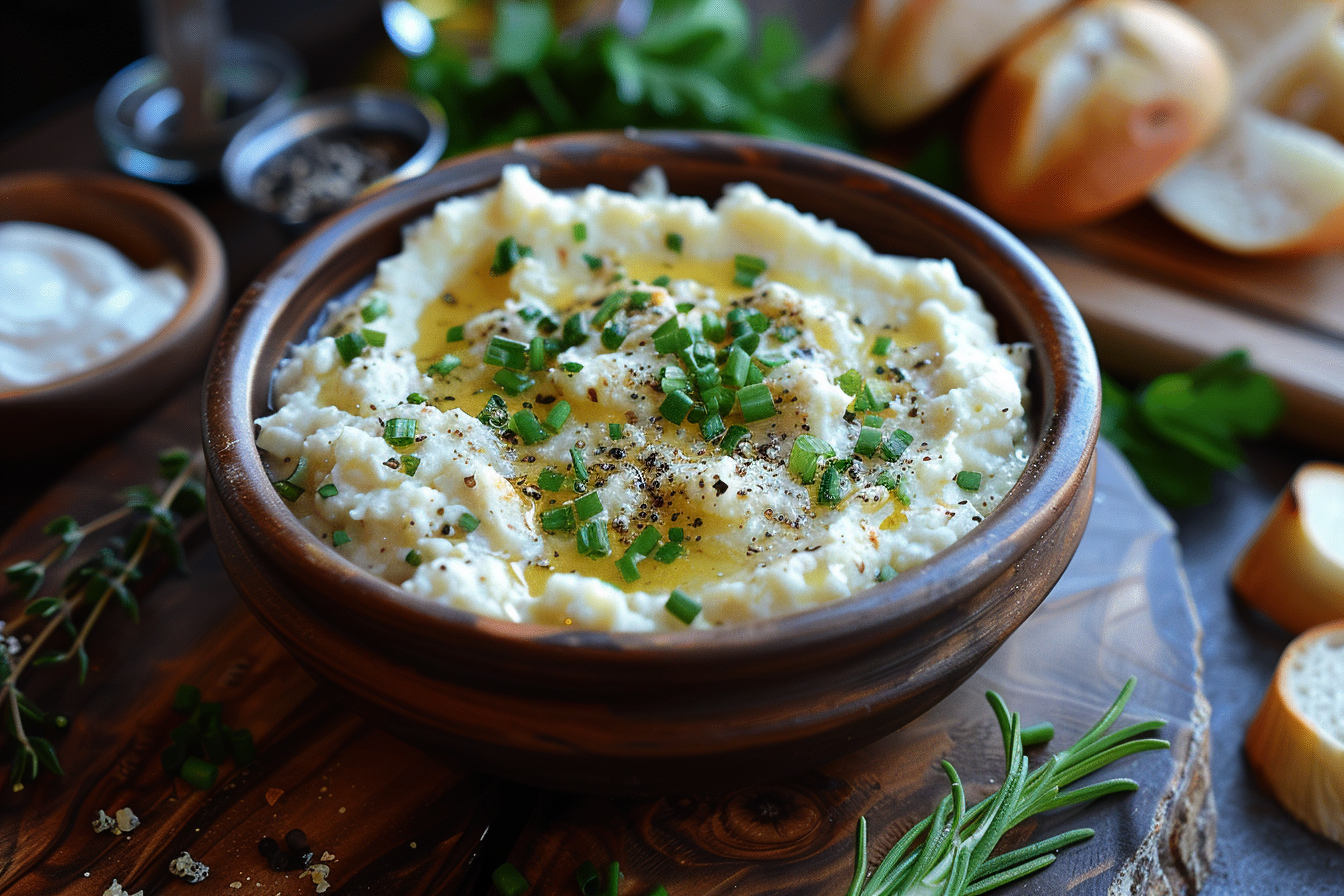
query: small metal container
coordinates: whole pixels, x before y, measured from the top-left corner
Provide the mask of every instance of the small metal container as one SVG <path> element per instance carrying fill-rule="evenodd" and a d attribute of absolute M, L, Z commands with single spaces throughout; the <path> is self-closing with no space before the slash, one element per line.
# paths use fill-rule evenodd
<path fill-rule="evenodd" d="M 443 110 L 436 101 L 402 92 L 370 88 L 321 92 L 256 120 L 240 130 L 226 149 L 221 170 L 226 186 L 236 201 L 273 215 L 292 226 L 308 223 L 339 209 L 360 194 L 428 172 L 445 152 L 448 134 Z"/>

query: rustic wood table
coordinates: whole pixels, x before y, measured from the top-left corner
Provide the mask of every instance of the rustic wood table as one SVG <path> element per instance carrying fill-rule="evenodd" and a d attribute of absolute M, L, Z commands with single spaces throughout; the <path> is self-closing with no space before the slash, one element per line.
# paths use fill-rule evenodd
<path fill-rule="evenodd" d="M 203 526 L 188 531 L 193 576 L 155 580 L 140 625 L 109 619 L 99 637 L 88 685 L 50 691 L 76 721 L 59 746 L 70 774 L 0 796 L 0 893 L 101 893 L 113 876 L 148 893 L 183 892 L 187 885 L 166 876 L 166 861 L 184 849 L 209 857 L 216 870 L 199 892 L 312 893 L 312 883 L 270 871 L 255 849 L 258 838 L 301 826 L 319 852 L 331 851 L 334 893 L 486 893 L 491 869 L 506 859 L 519 864 L 543 893 L 571 893 L 577 862 L 621 860 L 634 896 L 665 880 L 674 896 L 693 893 L 842 893 L 856 815 L 868 811 L 882 845 L 931 808 L 938 794 L 933 761 L 947 756 L 982 787 L 997 768 L 986 709 L 971 687 L 891 739 L 813 774 L 729 793 L 620 801 L 546 793 L 470 774 L 371 729 L 312 683 L 248 615 L 222 573 Z M 1169 639 L 1169 681 L 1148 651 L 1106 666 L 1101 641 L 1079 640 L 1102 668 L 1097 691 L 1052 717 L 1065 736 L 1084 724 L 1101 692 L 1134 670 L 1154 685 L 1140 694 L 1140 709 L 1164 710 L 1184 701 L 1189 712 L 1172 717 L 1176 751 L 1164 762 L 1150 802 L 1115 798 L 1021 834 L 1035 836 L 1078 823 L 1096 826 L 1103 836 L 1066 854 L 1054 869 L 1013 889 L 1019 893 L 1096 892 L 1162 879 L 1179 889 L 1201 876 L 1212 832 L 1200 782 L 1180 777 L 1198 767 L 1200 749 L 1210 749 L 1218 849 L 1203 891 L 1212 895 L 1344 892 L 1344 850 L 1306 832 L 1254 786 L 1240 753 L 1242 735 L 1288 638 L 1238 609 L 1224 585 L 1230 563 L 1304 453 L 1288 444 L 1258 449 L 1246 470 L 1219 478 L 1213 504 L 1175 516 L 1190 589 L 1203 628 L 1204 690 L 1212 707 L 1211 726 L 1200 729 L 1194 668 L 1198 630 L 1186 610 L 1174 552 L 1152 568 L 1167 570 L 1144 599 L 1157 640 Z M 149 478 L 155 450 L 199 439 L 194 392 L 189 389 L 119 441 L 84 453 L 81 464 L 0 471 L 0 562 L 31 553 L 38 524 L 60 512 L 95 513 L 117 488 Z M 157 757 L 175 720 L 168 708 L 176 684 L 191 681 L 225 704 L 226 719 L 251 728 L 261 748 L 258 761 L 203 795 L 166 782 Z M 37 168 L 106 169 L 87 100 L 0 144 L 0 172 Z M 226 244 L 233 297 L 292 239 L 279 225 L 235 205 L 214 185 L 182 191 L 212 220 Z M 1022 652 L 1012 640 L 981 677 L 1019 703 L 1046 699 L 1061 681 L 1015 679 Z M 129 803 L 147 822 L 129 837 L 94 836 L 89 822 L 99 807 L 111 811 Z M 1185 819 L 1156 804 L 1166 792 L 1191 811 Z M 1048 626 L 1058 618 L 1049 602 L 1029 625 Z M 1138 758 L 1119 772 L 1140 777 L 1155 773 Z M 1170 836 L 1163 859 L 1146 826 Z M 1148 850 L 1154 862 L 1136 879 L 1132 874 Z"/>

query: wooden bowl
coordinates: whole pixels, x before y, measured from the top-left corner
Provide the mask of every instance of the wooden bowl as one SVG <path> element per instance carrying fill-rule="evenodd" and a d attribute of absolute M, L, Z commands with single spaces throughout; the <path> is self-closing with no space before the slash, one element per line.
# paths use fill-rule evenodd
<path fill-rule="evenodd" d="M 502 776 L 558 789 L 650 792 L 760 780 L 808 768 L 869 743 L 915 718 L 965 680 L 1042 601 L 1076 550 L 1089 512 L 1100 400 L 1098 367 L 1083 321 L 1052 274 L 1013 236 L 962 202 L 885 166 L 838 152 L 757 138 L 704 133 L 653 132 L 628 135 L 580 134 L 524 142 L 447 162 L 421 178 L 388 189 L 341 213 L 294 247 L 251 287 L 226 323 L 207 375 L 206 430 L 213 530 L 225 565 L 256 614 L 311 672 L 348 694 L 358 711 L 403 737 Z M 271 375 L 291 343 L 302 339 L 324 303 L 369 275 L 378 260 L 401 250 L 401 230 L 444 198 L 494 187 L 504 164 L 524 163 L 543 184 L 562 191 L 596 183 L 623 190 L 651 164 L 663 167 L 672 192 L 717 199 L 726 183 L 753 180 L 769 194 L 857 232 L 881 252 L 950 258 L 997 316 L 1002 338 L 1034 344 L 1031 415 L 1036 446 L 1020 482 L 975 531 L 924 564 L 854 597 L 792 615 L 720 629 L 648 634 L 577 631 L 489 619 L 422 601 L 346 562 L 302 526 L 269 482 L 254 441 L 254 419 L 267 413 Z"/>
<path fill-rule="evenodd" d="M 108 242 L 141 268 L 157 267 L 170 259 L 180 265 L 189 288 L 184 305 L 155 336 L 85 371 L 38 387 L 0 392 L 0 430 L 8 435 L 0 441 L 0 458 L 45 457 L 87 448 L 89 443 L 135 420 L 203 367 L 224 310 L 227 279 L 223 247 L 215 231 L 200 212 L 170 192 L 129 178 L 99 173 L 33 171 L 0 177 L 0 221 L 33 221 L 77 230 Z M 56 433 L 56 438 L 31 439 L 21 433 Z"/>

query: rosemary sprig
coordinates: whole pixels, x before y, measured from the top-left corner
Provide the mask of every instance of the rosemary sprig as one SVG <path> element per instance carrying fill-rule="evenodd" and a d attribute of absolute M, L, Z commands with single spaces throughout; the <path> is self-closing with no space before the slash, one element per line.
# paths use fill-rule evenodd
<path fill-rule="evenodd" d="M 932 814 L 911 828 L 868 876 L 866 818 L 859 819 L 856 841 L 855 873 L 846 896 L 977 896 L 1040 870 L 1055 861 L 1055 851 L 1094 836 L 1092 829 L 1079 829 L 990 858 L 992 852 L 1007 831 L 1032 815 L 1111 794 L 1137 790 L 1137 782 L 1121 777 L 1067 791 L 1062 788 L 1120 758 L 1140 752 L 1170 747 L 1168 741 L 1140 736 L 1164 727 L 1161 720 L 1144 721 L 1107 734 L 1122 712 L 1136 684 L 1131 677 L 1105 715 L 1072 746 L 1056 754 L 1034 771 L 1029 771 L 1020 716 L 1010 712 L 1001 697 L 991 690 L 986 695 L 1002 730 L 1006 759 L 1006 777 L 998 791 L 968 810 L 961 780 L 950 762 L 941 763 L 952 789 Z M 1037 738 L 1043 726 L 1033 726 L 1027 742 Z"/>
<path fill-rule="evenodd" d="M 9 781 L 17 791 L 44 768 L 55 774 L 64 774 L 51 741 L 29 731 L 29 726 L 64 728 L 69 722 L 62 716 L 43 711 L 20 689 L 20 679 L 30 668 L 74 662 L 80 684 L 86 679 L 89 666 L 87 643 L 98 621 L 113 601 L 134 621 L 139 621 L 139 605 L 128 584 L 140 578 L 142 566 L 155 550 L 164 554 L 185 574 L 185 553 L 177 535 L 180 518 L 199 512 L 204 505 L 204 486 L 191 472 L 198 459 L 179 449 L 159 455 L 159 473 L 168 483 L 160 492 L 149 486 L 137 486 L 122 492 L 123 506 L 82 525 L 70 516 L 59 517 L 43 528 L 57 542 L 41 559 L 18 562 L 5 569 L 5 577 L 26 605 L 16 618 L 0 624 L 5 638 L 0 654 L 0 720 L 13 745 Z M 126 538 L 113 537 L 91 557 L 70 570 L 54 594 L 38 597 L 49 573 L 71 558 L 88 536 L 126 520 L 135 520 Z M 25 644 L 15 637 L 16 631 L 45 620 L 42 628 Z M 62 648 L 47 647 L 49 640 L 62 631 L 70 641 Z"/>

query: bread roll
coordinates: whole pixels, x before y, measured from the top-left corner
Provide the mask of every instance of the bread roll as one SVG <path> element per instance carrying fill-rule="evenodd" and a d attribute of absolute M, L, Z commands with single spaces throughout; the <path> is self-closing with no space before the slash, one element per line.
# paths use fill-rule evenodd
<path fill-rule="evenodd" d="M 1272 86 L 1264 104 L 1269 111 L 1322 131 L 1338 139 L 1344 139 L 1344 26 L 1337 22 L 1321 34 L 1316 44 L 1294 69 Z"/>
<path fill-rule="evenodd" d="M 1245 747 L 1247 758 L 1259 782 L 1295 817 L 1314 832 L 1344 845 L 1344 621 L 1311 629 L 1292 642 L 1281 657 L 1273 681 L 1247 731 Z"/>
<path fill-rule="evenodd" d="M 880 130 L 894 129 L 922 117 L 959 91 L 1028 27 L 1064 5 L 1068 0 L 858 0 L 853 9 L 855 44 L 843 77 L 846 94 L 855 112 L 866 123 Z"/>
<path fill-rule="evenodd" d="M 1172 5 L 1158 0 L 1092 0 L 1076 7 L 1013 51 L 991 76 L 976 103 L 968 123 L 965 155 L 968 177 L 983 207 L 1010 225 L 1028 228 L 1052 228 L 1089 222 L 1140 200 L 1164 171 L 1214 132 L 1225 114 L 1231 95 L 1229 71 L 1217 43 L 1198 22 Z"/>
<path fill-rule="evenodd" d="M 1259 255 L 1301 255 L 1344 248 L 1344 145 L 1330 136 L 1260 110 L 1243 108 L 1217 137 L 1184 160 L 1155 185 L 1150 198 L 1168 217 L 1195 235 L 1226 251 Z"/>
<path fill-rule="evenodd" d="M 1279 496 L 1261 528 L 1237 561 L 1232 574 L 1232 587 L 1246 603 L 1257 608 L 1285 628 L 1296 633 L 1328 621 L 1344 619 L 1344 466 L 1320 462 L 1304 464 Z"/>

